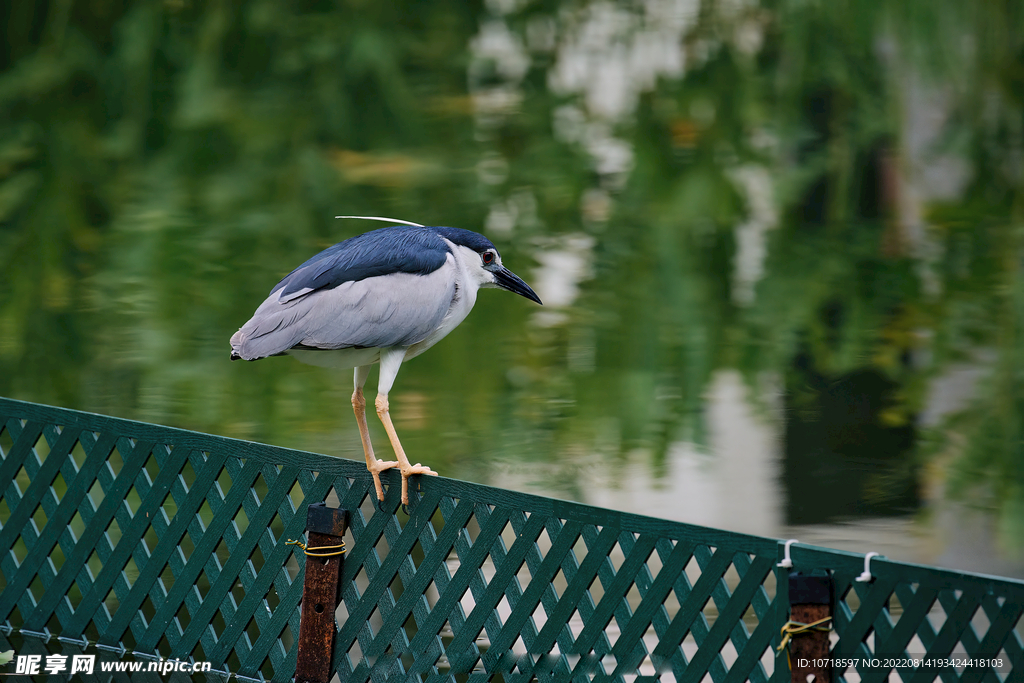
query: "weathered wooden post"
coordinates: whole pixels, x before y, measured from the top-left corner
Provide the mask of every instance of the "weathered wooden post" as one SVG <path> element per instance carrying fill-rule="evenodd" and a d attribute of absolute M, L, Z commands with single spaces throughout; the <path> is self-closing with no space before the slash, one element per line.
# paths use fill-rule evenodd
<path fill-rule="evenodd" d="M 795 570 L 789 577 L 790 620 L 787 626 L 787 633 L 792 683 L 829 683 L 832 679 L 829 633 L 831 629 L 834 589 L 833 578 L 829 572 L 803 573 Z"/>
<path fill-rule="evenodd" d="M 330 679 L 335 630 L 335 613 L 340 597 L 340 579 L 343 556 L 343 538 L 346 525 L 346 511 L 342 509 L 328 508 L 322 502 L 308 506 L 306 530 L 307 536 L 305 571 L 296 666 L 295 683 L 327 683 Z"/>

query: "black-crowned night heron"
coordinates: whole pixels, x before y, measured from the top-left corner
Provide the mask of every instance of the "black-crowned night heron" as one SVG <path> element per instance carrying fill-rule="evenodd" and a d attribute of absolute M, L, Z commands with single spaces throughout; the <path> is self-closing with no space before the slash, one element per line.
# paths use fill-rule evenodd
<path fill-rule="evenodd" d="M 385 497 L 378 473 L 399 466 L 402 478 L 402 503 L 408 505 L 408 477 L 413 474 L 437 475 L 427 466 L 409 463 L 389 414 L 388 396 L 403 361 L 423 353 L 459 325 L 471 311 L 480 288 L 502 288 L 541 303 L 534 291 L 521 279 L 502 265 L 499 253 L 486 237 L 468 230 L 446 227 L 427 227 L 403 221 L 373 218 L 402 224 L 385 227 L 348 239 L 317 254 L 283 278 L 249 320 L 231 338 L 231 360 L 253 360 L 278 355 L 292 355 L 303 362 L 324 367 L 355 368 L 352 401 L 368 468 L 373 477 L 379 501 Z M 366 420 L 363 388 L 373 364 L 380 363 L 376 408 L 398 460 L 394 462 L 378 460 L 373 452 Z"/>

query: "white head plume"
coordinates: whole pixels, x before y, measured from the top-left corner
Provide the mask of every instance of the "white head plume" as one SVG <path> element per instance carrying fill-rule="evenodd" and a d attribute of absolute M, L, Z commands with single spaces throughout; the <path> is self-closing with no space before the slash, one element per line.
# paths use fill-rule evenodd
<path fill-rule="evenodd" d="M 417 227 L 424 227 L 422 224 L 396 219 L 384 217 L 356 216 L 345 215 L 343 216 L 335 216 L 336 219 L 356 219 L 373 220 L 387 222 L 404 224 Z"/>

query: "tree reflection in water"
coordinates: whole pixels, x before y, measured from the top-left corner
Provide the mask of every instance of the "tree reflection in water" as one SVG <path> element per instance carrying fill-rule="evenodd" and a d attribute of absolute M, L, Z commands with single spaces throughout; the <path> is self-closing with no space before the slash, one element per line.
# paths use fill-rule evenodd
<path fill-rule="evenodd" d="M 345 405 L 349 379 L 287 362 L 242 369 L 227 362 L 226 341 L 282 269 L 363 228 L 331 219 L 337 213 L 383 215 L 485 230 L 511 264 L 533 262 L 555 305 L 541 312 L 482 299 L 472 321 L 404 372 L 401 402 L 409 448 L 444 474 L 480 479 L 488 462 L 570 463 L 578 452 L 611 471 L 639 451 L 657 477 L 680 442 L 706 444 L 706 393 L 717 370 L 737 368 L 753 388 L 774 377 L 784 391 L 784 476 L 789 485 L 814 478 L 817 497 L 787 504 L 792 522 L 911 512 L 918 503 L 923 462 L 949 462 L 951 492 L 995 510 L 1005 542 L 1024 537 L 1024 482 L 1020 254 L 1022 138 L 1022 9 L 1012 4 L 727 2 L 654 0 L 643 3 L 324 3 L 112 3 L 20 2 L 6 9 L 6 45 L 0 57 L 0 394 L 358 458 L 358 437 L 336 406 Z M 988 379 L 936 428 L 923 424 L 937 376 L 981 353 L 993 358 Z"/>

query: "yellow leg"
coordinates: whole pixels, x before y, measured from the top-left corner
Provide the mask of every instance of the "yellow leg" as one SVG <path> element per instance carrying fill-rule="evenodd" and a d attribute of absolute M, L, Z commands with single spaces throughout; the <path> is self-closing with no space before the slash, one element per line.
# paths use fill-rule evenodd
<path fill-rule="evenodd" d="M 384 491 L 379 476 L 379 472 L 398 466 L 400 462 L 394 461 L 385 461 L 379 460 L 375 457 L 370 439 L 365 413 L 365 400 L 361 386 L 357 386 L 352 396 L 352 403 L 362 442 L 368 470 L 372 474 L 379 502 L 384 500 Z"/>
<path fill-rule="evenodd" d="M 418 463 L 411 465 L 400 442 L 396 431 L 389 415 L 389 405 L 387 395 L 378 393 L 375 402 L 377 413 L 384 426 L 398 460 L 402 478 L 402 504 L 409 505 L 408 488 L 408 477 L 414 474 L 438 475 L 429 468 Z"/>

